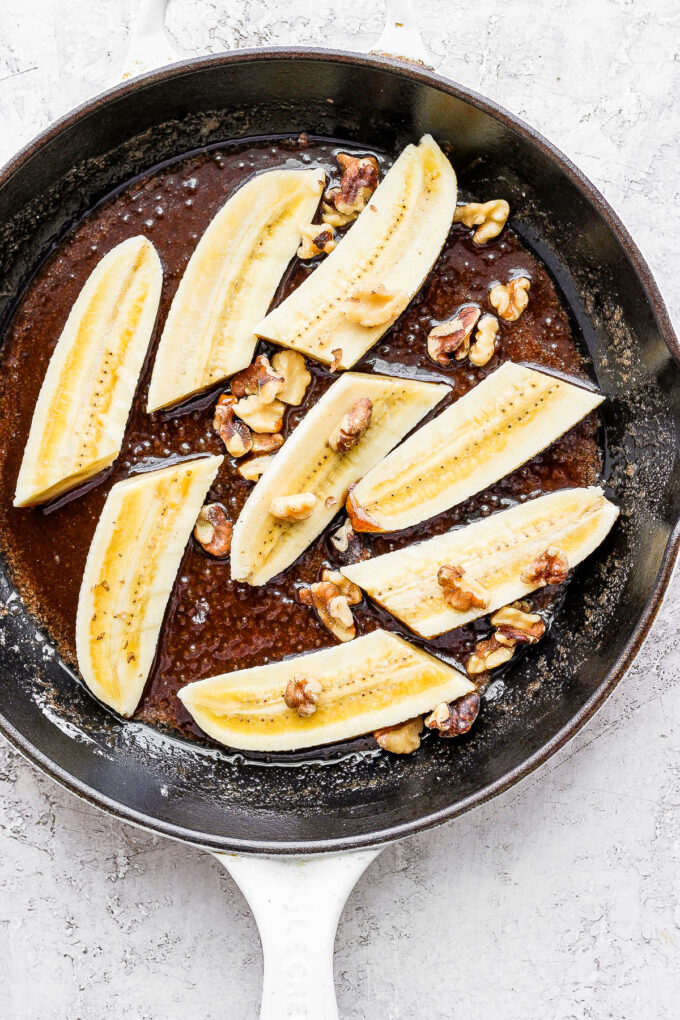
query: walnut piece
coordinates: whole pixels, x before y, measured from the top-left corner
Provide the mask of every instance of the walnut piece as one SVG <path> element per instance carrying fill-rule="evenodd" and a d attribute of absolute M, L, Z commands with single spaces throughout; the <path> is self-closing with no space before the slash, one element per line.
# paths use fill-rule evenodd
<path fill-rule="evenodd" d="M 499 643 L 510 646 L 520 644 L 533 644 L 542 638 L 545 632 L 545 624 L 540 615 L 527 612 L 526 603 L 517 602 L 502 608 L 492 615 L 490 619 L 491 624 L 496 628 L 496 638 Z"/>
<path fill-rule="evenodd" d="M 490 303 L 497 311 L 500 316 L 507 321 L 516 321 L 527 307 L 529 300 L 529 290 L 532 282 L 526 277 L 518 277 L 512 279 L 506 284 L 499 283 L 492 287 L 489 296 Z"/>
<path fill-rule="evenodd" d="M 331 570 L 326 568 L 322 572 L 322 580 L 328 582 L 335 584 L 342 596 L 346 597 L 347 601 L 350 606 L 359 604 L 363 598 L 361 589 L 347 578 L 339 571 Z"/>
<path fill-rule="evenodd" d="M 297 252 L 298 257 L 305 260 L 313 258 L 321 254 L 328 254 L 336 247 L 335 230 L 329 223 L 311 224 L 300 227 L 301 242 Z"/>
<path fill-rule="evenodd" d="M 283 376 L 275 371 L 266 356 L 260 355 L 245 369 L 233 376 L 231 380 L 231 391 L 233 396 L 240 398 L 255 395 L 259 396 L 264 404 L 272 402 L 280 393 L 284 389 L 285 383 Z"/>
<path fill-rule="evenodd" d="M 484 314 L 479 321 L 474 343 L 469 348 L 469 360 L 471 364 L 482 367 L 491 360 L 495 352 L 496 339 L 499 327 L 499 323 L 496 317 L 490 314 Z"/>
<path fill-rule="evenodd" d="M 372 414 L 372 401 L 365 397 L 356 401 L 349 410 L 340 420 L 331 433 L 328 439 L 328 445 L 337 453 L 344 454 L 357 444 L 370 425 Z"/>
<path fill-rule="evenodd" d="M 439 568 L 437 575 L 437 581 L 442 590 L 445 601 L 455 610 L 462 613 L 466 613 L 473 609 L 485 609 L 489 606 L 490 597 L 488 591 L 459 565 L 445 564 Z"/>
<path fill-rule="evenodd" d="M 274 458 L 273 455 L 264 455 L 260 456 L 252 457 L 238 465 L 237 470 L 241 477 L 249 481 L 257 481 L 267 468 Z"/>
<path fill-rule="evenodd" d="M 304 357 L 299 353 L 288 350 L 283 350 L 274 355 L 272 362 L 275 372 L 283 378 L 284 384 L 277 397 L 287 405 L 299 406 L 311 381 L 311 375 L 307 369 Z"/>
<path fill-rule="evenodd" d="M 374 737 L 381 748 L 395 754 L 411 754 L 420 747 L 420 735 L 423 729 L 423 719 L 419 716 L 394 726 L 379 729 L 374 732 Z"/>
<path fill-rule="evenodd" d="M 235 397 L 223 393 L 219 398 L 214 412 L 213 426 L 223 440 L 228 451 L 232 456 L 237 458 L 243 456 L 251 450 L 253 445 L 252 435 L 246 424 L 235 419 L 234 406 L 236 402 Z"/>
<path fill-rule="evenodd" d="M 356 157 L 341 152 L 336 157 L 342 173 L 339 187 L 325 190 L 322 206 L 322 220 L 332 226 L 343 226 L 355 219 L 367 204 L 377 186 L 379 169 L 375 157 Z"/>
<path fill-rule="evenodd" d="M 252 437 L 252 443 L 251 452 L 254 454 L 273 454 L 284 444 L 284 437 L 278 433 L 268 434 L 263 434 L 255 433 Z"/>
<path fill-rule="evenodd" d="M 564 552 L 558 547 L 552 546 L 533 560 L 521 573 L 520 578 L 525 584 L 537 585 L 541 587 L 563 583 L 566 579 L 569 569 L 568 561 Z"/>
<path fill-rule="evenodd" d="M 329 372 L 333 373 L 339 368 L 343 357 L 343 352 L 341 348 L 336 348 L 331 351 L 331 361 L 329 367 Z"/>
<path fill-rule="evenodd" d="M 369 558 L 370 554 L 353 529 L 351 522 L 348 517 L 342 526 L 336 530 L 334 534 L 330 536 L 330 541 L 340 558 L 345 563 L 352 563 Z"/>
<path fill-rule="evenodd" d="M 295 677 L 289 681 L 284 694 L 284 701 L 288 708 L 296 711 L 302 717 L 310 716 L 316 711 L 319 697 L 322 687 L 319 681 L 313 678 Z"/>
<path fill-rule="evenodd" d="M 460 307 L 451 319 L 434 327 L 428 334 L 427 345 L 428 354 L 435 362 L 447 367 L 453 354 L 457 360 L 461 360 L 467 355 L 470 345 L 470 335 L 480 316 L 480 308 L 474 304 L 468 304 Z"/>
<path fill-rule="evenodd" d="M 227 515 L 225 508 L 219 502 L 203 505 L 193 530 L 193 536 L 206 552 L 219 558 L 225 556 L 230 552 L 233 529 L 233 525 Z"/>
<path fill-rule="evenodd" d="M 248 425 L 256 433 L 279 433 L 283 426 L 283 415 L 285 411 L 285 405 L 277 399 L 265 401 L 260 394 L 254 394 L 238 400 L 234 407 L 234 413 Z"/>
<path fill-rule="evenodd" d="M 490 638 L 479 641 L 474 651 L 467 661 L 466 668 L 469 675 L 476 675 L 497 667 L 509 661 L 513 657 L 514 648 L 499 643 L 494 633 Z"/>
<path fill-rule="evenodd" d="M 441 737 L 450 738 L 456 737 L 468 732 L 478 715 L 481 702 L 478 692 L 472 692 L 448 704 L 444 702 L 440 703 L 429 716 L 425 718 L 425 726 L 431 729 L 437 729 Z"/>
<path fill-rule="evenodd" d="M 510 209 L 509 205 L 506 200 L 499 199 L 481 203 L 468 203 L 464 205 L 457 206 L 453 218 L 454 223 L 462 223 L 469 228 L 477 227 L 473 235 L 473 241 L 477 244 L 483 244 L 499 235 L 506 223 Z"/>
<path fill-rule="evenodd" d="M 298 593 L 301 603 L 315 609 L 322 623 L 342 642 L 355 638 L 356 629 L 350 605 L 354 605 L 361 601 L 361 591 L 336 571 L 324 571 L 324 577 L 322 581 L 314 583 L 308 587 L 300 588 Z M 342 579 L 341 586 L 327 577 L 336 576 Z"/>
<path fill-rule="evenodd" d="M 270 513 L 278 519 L 291 522 L 304 520 L 310 517 L 317 503 L 317 496 L 310 492 L 304 492 L 283 497 L 275 497 L 270 504 Z"/>
<path fill-rule="evenodd" d="M 401 313 L 408 302 L 408 296 L 402 291 L 391 291 L 383 284 L 366 285 L 345 300 L 345 316 L 351 322 L 356 323 L 365 328 L 374 328 L 395 320 Z"/>

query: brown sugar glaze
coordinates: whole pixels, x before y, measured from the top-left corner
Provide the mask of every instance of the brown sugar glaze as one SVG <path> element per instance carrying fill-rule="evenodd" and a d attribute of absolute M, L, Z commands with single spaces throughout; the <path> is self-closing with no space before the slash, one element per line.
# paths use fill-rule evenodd
<path fill-rule="evenodd" d="M 212 428 L 213 405 L 224 385 L 172 411 L 148 415 L 144 411 L 153 355 L 172 297 L 199 237 L 224 201 L 253 173 L 281 165 L 322 165 L 330 178 L 337 178 L 336 152 L 354 150 L 336 143 L 290 140 L 223 145 L 153 169 L 98 205 L 78 222 L 43 264 L 27 288 L 6 331 L 0 380 L 0 544 L 24 601 L 54 639 L 64 660 L 75 666 L 74 627 L 79 589 L 88 548 L 110 486 L 133 473 L 200 453 L 225 453 L 223 444 Z M 164 267 L 163 293 L 151 349 L 130 417 L 120 455 L 109 471 L 46 508 L 14 509 L 11 502 L 33 411 L 48 362 L 74 300 L 98 261 L 116 244 L 142 232 L 155 245 Z M 487 245 L 475 246 L 469 229 L 455 224 L 435 267 L 403 316 L 354 369 L 401 373 L 450 382 L 451 392 L 435 413 L 463 395 L 505 360 L 523 361 L 587 381 L 587 364 L 573 337 L 570 322 L 548 274 L 509 228 Z M 168 608 L 154 667 L 136 715 L 139 720 L 191 738 L 204 739 L 175 694 L 186 683 L 218 673 L 254 666 L 334 644 L 336 640 L 295 596 L 300 583 L 317 580 L 324 566 L 336 567 L 343 561 L 328 539 L 346 517 L 343 511 L 293 566 L 261 589 L 230 581 L 230 562 L 208 558 L 192 539 L 186 550 Z M 370 554 L 379 554 L 438 533 L 550 490 L 597 482 L 602 466 L 597 417 L 592 415 L 531 462 L 469 501 L 427 522 L 394 535 L 361 537 Z M 433 323 L 448 318 L 461 303 L 473 301 L 489 312 L 488 292 L 492 283 L 520 273 L 531 278 L 530 304 L 517 323 L 501 323 L 496 356 L 480 369 L 463 360 L 443 369 L 428 358 L 425 339 Z M 358 634 L 386 625 L 458 666 L 489 625 L 485 619 L 426 643 L 414 637 L 366 599 L 355 611 Z M 234 521 L 254 484 L 239 478 L 234 460 L 227 456 L 209 498 L 223 502 Z M 289 409 L 283 430 L 286 437 L 334 379 L 325 369 L 309 363 L 313 378 L 301 408 Z M 294 259 L 274 299 L 277 304 L 316 267 Z M 545 588 L 532 602 L 549 617 L 557 604 L 558 593 Z M 383 170 L 392 161 L 377 152 Z"/>

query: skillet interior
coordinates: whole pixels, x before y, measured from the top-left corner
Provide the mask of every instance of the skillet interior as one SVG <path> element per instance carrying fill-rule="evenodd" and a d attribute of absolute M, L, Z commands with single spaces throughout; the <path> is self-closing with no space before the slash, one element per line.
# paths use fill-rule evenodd
<path fill-rule="evenodd" d="M 504 698 L 489 706 L 469 737 L 455 744 L 429 740 L 415 758 L 397 759 L 385 755 L 288 767 L 266 767 L 180 743 L 140 725 L 118 721 L 99 706 L 69 676 L 22 607 L 3 571 L 0 575 L 0 641 L 4 650 L 0 706 L 3 730 L 28 756 L 72 789 L 125 817 L 171 835 L 213 847 L 298 852 L 364 845 L 405 834 L 465 810 L 522 777 L 565 741 L 590 715 L 615 684 L 649 624 L 671 566 L 669 540 L 680 513 L 677 467 L 680 427 L 680 372 L 665 343 L 676 346 L 655 288 L 636 252 L 600 199 L 541 140 L 483 102 L 427 74 L 384 60 L 311 53 L 260 52 L 194 61 L 102 98 L 51 130 L 8 168 L 0 181 L 0 314 L 6 316 L 27 278 L 71 222 L 113 188 L 164 159 L 218 140 L 303 130 L 395 150 L 427 131 L 454 144 L 453 160 L 462 186 L 473 193 L 508 197 L 515 227 L 553 270 L 591 354 L 596 381 L 610 398 L 605 406 L 609 481 L 622 511 L 620 526 L 581 570 L 548 640 L 512 671 Z"/>

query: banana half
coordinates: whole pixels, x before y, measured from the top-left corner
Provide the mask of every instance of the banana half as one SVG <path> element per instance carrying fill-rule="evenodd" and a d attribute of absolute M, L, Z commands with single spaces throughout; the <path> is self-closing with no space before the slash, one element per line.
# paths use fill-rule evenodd
<path fill-rule="evenodd" d="M 366 473 L 444 397 L 449 389 L 444 385 L 370 374 L 347 373 L 336 381 L 304 418 L 274 458 L 250 495 L 235 525 L 231 549 L 231 578 L 258 586 L 263 584 L 290 565 L 336 515 L 351 485 Z M 370 425 L 355 446 L 343 453 L 336 452 L 327 441 L 343 416 L 363 397 L 372 402 Z M 269 512 L 272 500 L 303 493 L 316 496 L 311 514 L 305 520 L 287 521 L 275 517 Z"/>
<path fill-rule="evenodd" d="M 590 487 L 556 491 L 418 544 L 342 568 L 342 573 L 417 634 L 431 638 L 520 599 L 538 587 L 535 583 L 525 583 L 521 577 L 523 570 L 552 545 L 565 554 L 571 569 L 592 553 L 608 534 L 619 514 L 618 508 L 606 499 L 601 488 Z M 445 564 L 457 565 L 486 590 L 488 606 L 464 612 L 455 611 L 446 601 L 437 579 L 438 570 Z"/>
<path fill-rule="evenodd" d="M 302 352 L 328 365 L 334 361 L 333 351 L 341 351 L 334 363 L 341 368 L 351 367 L 393 323 L 422 284 L 447 238 L 456 204 L 457 184 L 453 168 L 435 141 L 427 134 L 418 145 L 407 145 L 345 237 L 308 279 L 254 328 L 257 335 Z"/>
<path fill-rule="evenodd" d="M 76 623 L 76 646 L 79 669 L 86 684 L 99 699 L 124 716 L 131 715 L 139 701 L 154 659 L 158 637 L 167 603 L 184 550 L 204 500 L 223 458 L 214 456 L 182 462 L 159 470 L 136 475 L 114 485 L 109 494 L 97 526 L 88 555 L 80 592 Z"/>
<path fill-rule="evenodd" d="M 477 386 L 418 431 L 362 478 L 349 495 L 347 507 L 354 531 L 383 532 L 401 530 L 424 521 L 457 505 L 511 472 L 543 450 L 602 402 L 603 395 L 549 374 L 507 361 Z"/>
<path fill-rule="evenodd" d="M 300 225 L 310 222 L 317 208 L 325 180 L 324 172 L 316 168 L 298 169 L 275 169 L 258 174 L 238 189 L 211 221 L 189 262 L 172 303 L 161 338 L 150 383 L 147 408 L 150 412 L 177 402 L 232 375 L 250 364 L 257 340 L 254 327 L 267 310 L 286 267 L 295 254 L 300 240 Z"/>
<path fill-rule="evenodd" d="M 210 737 L 232 748 L 260 751 L 286 751 L 340 741 L 398 723 L 471 692 L 475 688 L 463 674 L 391 633 L 380 629 L 347 643 L 284 661 L 213 677 L 189 684 L 179 692 L 179 697 L 196 722 Z M 289 681 L 316 681 L 316 711 L 304 717 L 286 705 L 284 697 Z"/>
<path fill-rule="evenodd" d="M 126 240 L 110 251 L 95 267 L 74 304 L 53 353 L 38 398 L 16 486 L 15 507 L 43 503 L 79 485 L 110 465 L 119 453 L 134 394 L 155 323 L 162 286 L 162 266 L 153 245 L 142 235 Z"/>

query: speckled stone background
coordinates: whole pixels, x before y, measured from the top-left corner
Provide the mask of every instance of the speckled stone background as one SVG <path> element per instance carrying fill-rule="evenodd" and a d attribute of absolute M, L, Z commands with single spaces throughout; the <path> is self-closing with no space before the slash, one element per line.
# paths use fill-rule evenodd
<path fill-rule="evenodd" d="M 678 627 L 680 578 L 677 573 L 659 617 L 632 670 L 593 722 L 541 771 L 500 799 L 445 827 L 387 849 L 362 879 L 340 922 L 335 965 L 341 1013 L 348 1020 L 473 1017 L 478 1020 L 676 1020 L 680 1012 L 680 708 Z M 210 856 L 121 825 L 59 789 L 8 749 L 0 745 L 0 1014 L 4 1020 L 100 1020 L 105 1017 L 225 1020 L 255 1020 L 262 967 L 257 931 L 246 904 L 231 880 Z M 675 321 L 680 326 L 678 133 L 680 129 L 680 5 L 668 0 L 418 0 L 424 36 L 438 70 L 492 97 L 534 124 L 584 169 L 628 224 L 655 272 Z M 136 0 L 0 0 L 0 155 L 3 159 L 66 109 L 111 83 L 122 65 Z M 188 55 L 261 44 L 328 44 L 355 49 L 372 45 L 381 28 L 381 6 L 336 4 L 329 0 L 171 0 L 167 24 L 180 50 Z"/>

